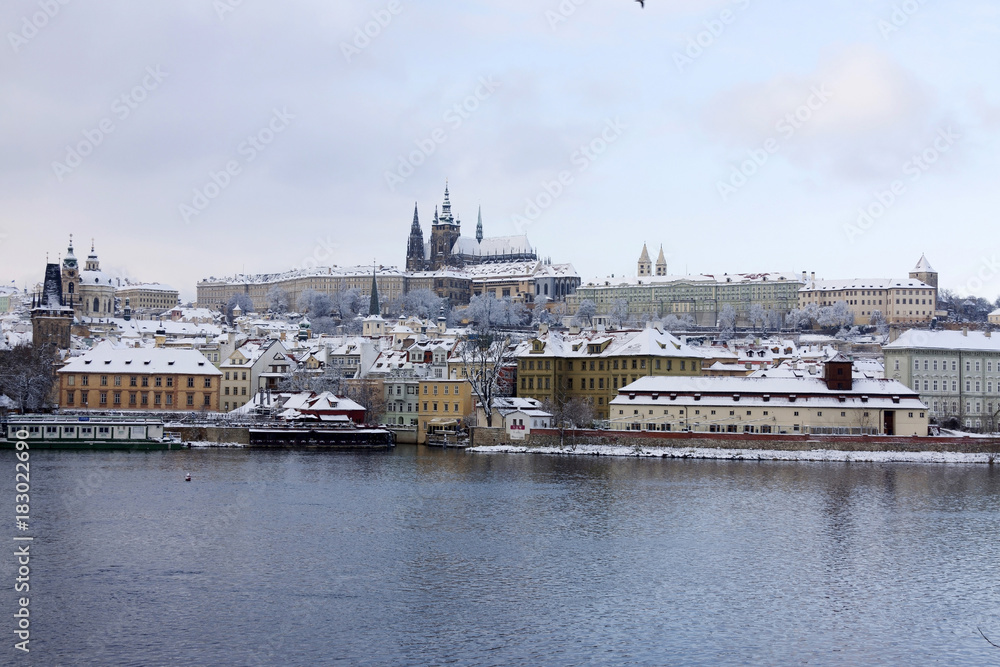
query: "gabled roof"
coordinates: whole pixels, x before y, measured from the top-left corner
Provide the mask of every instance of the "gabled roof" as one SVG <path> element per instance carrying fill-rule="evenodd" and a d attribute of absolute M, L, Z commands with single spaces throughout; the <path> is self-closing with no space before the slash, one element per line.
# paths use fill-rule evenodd
<path fill-rule="evenodd" d="M 223 374 L 199 351 L 191 349 L 173 348 L 115 348 L 110 342 L 104 342 L 80 356 L 74 358 L 57 372 L 64 373 L 154 374 L 217 375 Z"/>

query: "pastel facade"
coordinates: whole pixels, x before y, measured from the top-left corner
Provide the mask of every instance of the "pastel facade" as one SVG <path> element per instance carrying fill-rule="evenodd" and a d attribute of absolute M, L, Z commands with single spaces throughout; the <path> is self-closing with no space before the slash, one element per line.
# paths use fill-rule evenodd
<path fill-rule="evenodd" d="M 929 408 L 931 417 L 942 423 L 954 419 L 964 428 L 996 430 L 1000 424 L 1000 336 L 993 336 L 990 332 L 931 330 L 908 330 L 883 348 L 885 359 L 885 374 L 918 392 Z"/>
<path fill-rule="evenodd" d="M 60 408 L 72 409 L 158 411 L 218 411 L 219 399 L 222 373 L 198 351 L 190 349 L 156 348 L 114 348 L 110 343 L 103 343 L 81 356 L 75 357 L 57 372 Z"/>

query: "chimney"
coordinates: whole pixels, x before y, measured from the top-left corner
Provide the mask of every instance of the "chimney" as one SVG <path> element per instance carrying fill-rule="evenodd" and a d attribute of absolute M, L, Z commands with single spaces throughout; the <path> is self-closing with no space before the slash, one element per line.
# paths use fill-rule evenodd
<path fill-rule="evenodd" d="M 811 272 L 811 280 L 814 281 L 815 281 L 815 271 Z"/>
<path fill-rule="evenodd" d="M 966 337 L 967 337 L 969 332 L 969 328 L 968 327 L 964 327 L 962 330 L 962 335 Z"/>
<path fill-rule="evenodd" d="M 984 333 L 984 336 L 987 338 L 991 338 L 991 330 L 987 329 Z"/>

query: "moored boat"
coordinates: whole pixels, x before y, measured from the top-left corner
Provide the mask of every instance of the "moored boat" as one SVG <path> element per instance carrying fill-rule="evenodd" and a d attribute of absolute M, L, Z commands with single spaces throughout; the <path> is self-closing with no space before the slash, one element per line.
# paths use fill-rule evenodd
<path fill-rule="evenodd" d="M 185 448 L 184 443 L 164 434 L 162 420 L 131 417 L 89 416 L 69 415 L 10 415 L 0 426 L 0 449 L 13 449 L 19 441 L 27 442 L 29 449 L 99 450 L 168 450 Z"/>

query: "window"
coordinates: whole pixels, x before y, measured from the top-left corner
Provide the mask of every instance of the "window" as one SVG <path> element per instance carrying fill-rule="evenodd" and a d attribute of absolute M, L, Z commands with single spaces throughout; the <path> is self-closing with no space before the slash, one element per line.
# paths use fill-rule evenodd
<path fill-rule="evenodd" d="M 166 394 L 165 399 L 166 406 L 167 405 L 172 405 L 173 403 L 173 395 L 171 394 Z"/>
<path fill-rule="evenodd" d="M 115 405 L 120 405 L 121 403 L 121 392 L 114 392 L 113 397 L 114 406 Z"/>
<path fill-rule="evenodd" d="M 166 386 L 169 387 L 173 387 L 174 385 L 174 378 L 172 377 L 167 377 L 166 380 Z"/>
<path fill-rule="evenodd" d="M 914 370 L 919 370 L 919 360 L 915 359 L 914 362 Z"/>
<path fill-rule="evenodd" d="M 204 388 L 211 388 L 211 379 L 210 377 L 206 377 L 205 379 L 204 377 Z"/>
<path fill-rule="evenodd" d="M 72 405 L 75 401 L 74 397 L 76 392 L 72 390 L 68 390 L 70 391 L 67 391 L 67 404 Z"/>
<path fill-rule="evenodd" d="M 129 386 L 132 387 L 136 387 L 137 385 L 137 376 L 130 376 L 129 381 Z"/>
<path fill-rule="evenodd" d="M 158 406 L 161 405 L 161 394 L 158 392 L 154 394 L 154 405 Z"/>
<path fill-rule="evenodd" d="M 438 411 L 438 404 L 437 402 L 433 402 L 433 409 L 434 411 Z"/>
<path fill-rule="evenodd" d="M 456 414 L 459 410 L 459 405 L 458 403 L 454 403 L 454 412 L 456 412 Z"/>
<path fill-rule="evenodd" d="M 121 376 L 115 376 L 114 381 L 114 386 L 121 386 Z"/>
<path fill-rule="evenodd" d="M 194 404 L 194 394 L 189 392 L 186 396 L 186 402 L 187 406 L 193 406 Z"/>
<path fill-rule="evenodd" d="M 194 386 L 194 377 L 188 377 L 187 380 L 187 387 L 189 388 L 193 388 Z"/>
<path fill-rule="evenodd" d="M 206 393 L 204 394 L 203 395 L 203 405 L 206 407 L 210 406 L 210 398 L 211 394 Z"/>

